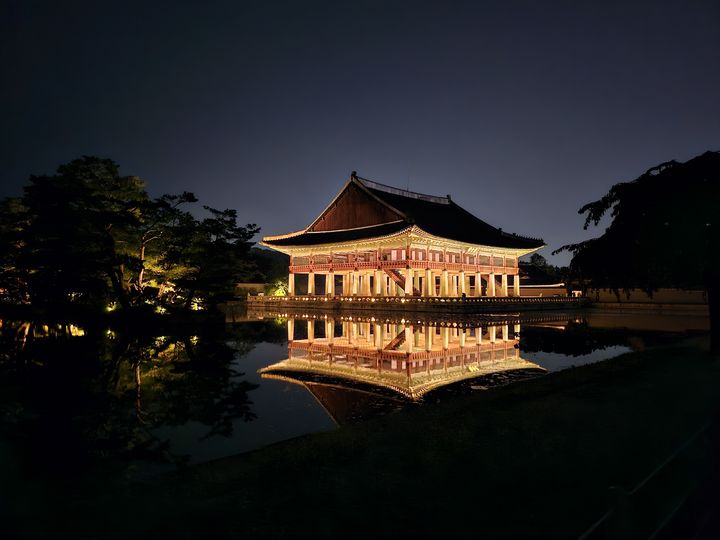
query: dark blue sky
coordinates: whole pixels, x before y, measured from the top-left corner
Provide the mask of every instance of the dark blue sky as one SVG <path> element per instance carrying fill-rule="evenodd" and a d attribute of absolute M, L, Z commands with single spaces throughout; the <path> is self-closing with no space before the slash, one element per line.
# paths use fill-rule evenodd
<path fill-rule="evenodd" d="M 601 232 L 583 230 L 578 207 L 603 195 L 613 183 L 634 178 L 651 166 L 669 159 L 685 160 L 709 149 L 720 150 L 720 1 L 580 2 L 343 2 L 199 1 L 145 2 L 1 1 L 0 30 L 2 62 L 0 156 L 0 195 L 17 195 L 29 174 L 52 173 L 57 165 L 84 154 L 110 157 L 121 164 L 123 173 L 142 176 L 153 194 L 190 190 L 209 206 L 237 208 L 242 222 L 257 222 L 268 235 L 304 228 L 336 193 L 352 170 L 377 181 L 432 194 L 452 194 L 453 199 L 493 225 L 522 234 L 544 237 L 551 249 Z"/>

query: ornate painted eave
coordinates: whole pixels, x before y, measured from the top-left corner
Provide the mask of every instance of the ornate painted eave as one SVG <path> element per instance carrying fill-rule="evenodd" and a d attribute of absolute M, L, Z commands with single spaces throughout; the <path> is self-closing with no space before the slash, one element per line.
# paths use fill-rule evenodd
<path fill-rule="evenodd" d="M 301 256 L 321 253 L 351 251 L 366 249 L 374 249 L 390 243 L 396 243 L 403 239 L 411 245 L 429 245 L 467 252 L 467 253 L 489 255 L 493 254 L 519 257 L 534 252 L 537 248 L 526 249 L 511 248 L 461 242 L 433 235 L 415 225 L 409 225 L 396 232 L 382 235 L 337 242 L 322 242 L 300 245 L 283 245 L 282 240 L 296 238 L 301 235 L 312 235 L 319 239 L 334 231 L 314 233 L 305 231 L 279 237 L 267 237 L 259 244 L 293 256 Z M 369 230 L 377 227 L 371 226 L 352 230 Z"/>

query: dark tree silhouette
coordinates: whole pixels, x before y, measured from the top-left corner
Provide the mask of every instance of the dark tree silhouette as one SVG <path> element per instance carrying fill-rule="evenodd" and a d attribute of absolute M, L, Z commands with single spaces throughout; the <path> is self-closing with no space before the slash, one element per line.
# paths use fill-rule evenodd
<path fill-rule="evenodd" d="M 146 193 L 144 182 L 136 176 L 120 176 L 118 165 L 113 160 L 84 156 L 58 168 L 57 175 L 31 176 L 22 197 L 0 200 L 0 303 L 21 304 L 63 312 L 74 306 L 93 312 L 116 306 L 127 309 L 159 305 L 166 308 L 187 308 L 201 304 L 212 307 L 233 295 L 235 284 L 258 273 L 249 252 L 252 238 L 259 230 L 255 225 L 238 226 L 236 211 L 203 207 L 209 217 L 197 220 L 185 207 L 198 201 L 193 193 L 169 194 L 153 199 Z"/>
<path fill-rule="evenodd" d="M 659 287 L 698 288 L 707 291 L 711 323 L 711 348 L 717 354 L 720 350 L 720 242 L 718 238 L 718 218 L 720 214 L 720 152 L 707 152 L 684 163 L 669 161 L 652 168 L 635 180 L 614 185 L 604 197 L 581 208 L 578 213 L 586 214 L 585 229 L 591 224 L 597 225 L 609 210 L 613 220 L 602 236 L 579 243 L 564 246 L 554 252 L 568 251 L 574 254 L 570 267 L 571 276 L 599 288 L 609 288 L 617 291 L 639 288 L 651 293 Z"/>

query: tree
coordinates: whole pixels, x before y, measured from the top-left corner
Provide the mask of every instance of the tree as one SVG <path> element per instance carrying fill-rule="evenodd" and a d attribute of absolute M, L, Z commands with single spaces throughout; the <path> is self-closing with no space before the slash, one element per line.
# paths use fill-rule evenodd
<path fill-rule="evenodd" d="M 177 303 L 187 308 L 196 300 L 213 305 L 231 296 L 235 283 L 254 269 L 249 253 L 250 239 L 260 230 L 253 225 L 238 227 L 235 210 L 220 211 L 205 207 L 210 216 L 200 221 L 183 208 L 198 200 L 189 192 L 151 199 L 145 190 L 144 182 L 136 176 L 120 176 L 118 165 L 111 160 L 86 156 L 59 167 L 56 175 L 32 176 L 22 198 L 10 198 L 0 201 L 0 297 L 11 304 L 28 303 L 34 306 L 63 311 L 72 305 L 96 311 L 116 304 L 125 309 L 151 305 L 171 306 Z"/>
<path fill-rule="evenodd" d="M 257 271 L 249 256 L 251 244 L 250 240 L 260 229 L 253 224 L 242 226 L 237 225 L 237 215 L 234 209 L 218 210 L 205 206 L 204 208 L 211 216 L 201 220 L 197 220 L 189 215 L 184 216 L 173 232 L 172 239 L 161 261 L 163 267 L 172 272 L 171 280 L 181 292 L 180 296 L 184 309 L 190 308 L 198 297 L 211 307 L 233 297 L 236 284 Z"/>
<path fill-rule="evenodd" d="M 531 255 L 529 263 L 533 265 L 542 268 L 544 268 L 548 266 L 547 260 L 541 255 L 537 253 L 535 253 Z"/>
<path fill-rule="evenodd" d="M 56 176 L 32 176 L 21 201 L 26 209 L 26 221 L 22 231 L 21 249 L 16 261 L 17 267 L 26 273 L 30 301 L 36 305 L 49 305 L 78 304 L 94 307 L 104 307 L 112 296 L 124 305 L 129 305 L 126 271 L 135 265 L 127 245 L 127 238 L 140 223 L 137 209 L 147 198 L 142 180 L 133 176 L 120 176 L 118 166 L 110 160 L 86 156 L 59 167 Z"/>
<path fill-rule="evenodd" d="M 578 213 L 586 214 L 585 229 L 592 223 L 596 226 L 609 210 L 612 218 L 611 224 L 600 237 L 562 247 L 554 253 L 566 250 L 573 254 L 570 269 L 571 275 L 594 287 L 621 290 L 639 288 L 651 293 L 661 287 L 700 288 L 705 290 L 708 298 L 711 326 L 711 348 L 716 353 L 720 352 L 720 246 L 717 221 L 720 214 L 720 152 L 707 152 L 684 163 L 669 161 L 652 168 L 635 180 L 614 185 L 604 197 L 581 208 Z"/>

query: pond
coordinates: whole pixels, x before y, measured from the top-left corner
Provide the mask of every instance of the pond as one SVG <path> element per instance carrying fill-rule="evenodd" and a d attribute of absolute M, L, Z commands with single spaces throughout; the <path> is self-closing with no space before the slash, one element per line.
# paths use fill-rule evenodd
<path fill-rule="evenodd" d="M 3 320 L 0 336 L 0 449 L 8 465 L 53 473 L 71 470 L 89 471 L 110 464 L 124 477 L 142 477 L 190 463 L 198 463 L 256 449 L 294 437 L 332 429 L 410 407 L 429 406 L 440 400 L 487 389 L 555 371 L 611 358 L 630 351 L 664 344 L 707 329 L 707 318 L 688 315 L 621 314 L 591 311 L 583 312 L 492 316 L 410 320 L 381 314 L 335 317 L 262 312 L 248 313 L 240 322 L 171 335 L 157 335 L 149 330 L 140 335 L 119 334 L 112 330 L 90 331 L 69 325 L 45 325 Z"/>

